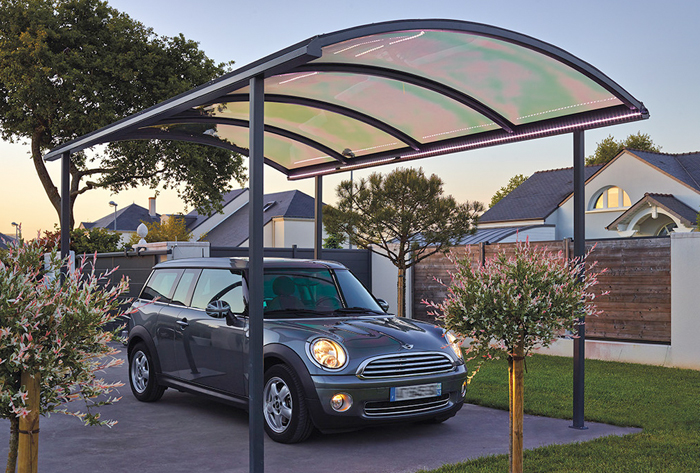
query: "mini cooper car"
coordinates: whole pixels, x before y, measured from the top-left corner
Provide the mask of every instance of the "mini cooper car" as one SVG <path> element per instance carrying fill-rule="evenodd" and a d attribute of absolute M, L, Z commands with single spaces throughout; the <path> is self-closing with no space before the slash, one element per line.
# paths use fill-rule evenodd
<path fill-rule="evenodd" d="M 264 415 L 266 432 L 275 441 L 289 443 L 304 441 L 315 428 L 323 432 L 349 430 L 384 423 L 421 421 L 441 422 L 455 415 L 462 406 L 466 388 L 466 373 L 460 349 L 451 333 L 435 325 L 396 317 L 385 313 L 386 303 L 373 297 L 348 269 L 334 262 L 287 259 L 264 259 Z M 168 387 L 203 395 L 247 409 L 248 403 L 247 369 L 248 363 L 247 258 L 198 258 L 167 261 L 156 265 L 133 307 L 129 328 L 128 350 L 130 386 L 134 396 L 141 401 L 157 401 Z"/>

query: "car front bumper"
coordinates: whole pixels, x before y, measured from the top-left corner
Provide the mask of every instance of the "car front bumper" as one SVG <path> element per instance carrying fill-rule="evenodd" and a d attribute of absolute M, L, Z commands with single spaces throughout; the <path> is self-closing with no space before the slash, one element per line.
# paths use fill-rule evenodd
<path fill-rule="evenodd" d="M 361 379 L 353 375 L 332 376 L 334 375 L 312 376 L 318 399 L 306 399 L 314 422 L 318 429 L 324 432 L 346 430 L 366 426 L 402 422 L 411 422 L 432 419 L 444 419 L 455 415 L 462 406 L 464 399 L 463 394 L 467 376 L 463 364 L 453 372 L 439 375 L 401 378 Z M 400 401 L 391 401 L 391 388 L 410 386 L 417 386 L 440 383 L 440 395 Z M 344 412 L 337 412 L 331 406 L 331 397 L 340 393 L 348 395 L 352 398 L 352 406 Z"/>

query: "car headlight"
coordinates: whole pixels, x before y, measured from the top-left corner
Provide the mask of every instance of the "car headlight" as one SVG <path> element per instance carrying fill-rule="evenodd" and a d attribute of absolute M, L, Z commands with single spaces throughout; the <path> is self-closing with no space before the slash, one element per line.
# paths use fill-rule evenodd
<path fill-rule="evenodd" d="M 312 342 L 309 348 L 309 353 L 313 361 L 314 361 L 322 367 L 330 369 L 340 369 L 347 363 L 347 355 L 345 349 L 338 343 L 330 339 L 322 338 Z"/>
<path fill-rule="evenodd" d="M 458 358 L 458 359 L 463 360 L 462 350 L 461 349 L 461 345 L 458 339 L 452 331 L 446 331 L 444 335 L 445 338 L 453 351 Z"/>

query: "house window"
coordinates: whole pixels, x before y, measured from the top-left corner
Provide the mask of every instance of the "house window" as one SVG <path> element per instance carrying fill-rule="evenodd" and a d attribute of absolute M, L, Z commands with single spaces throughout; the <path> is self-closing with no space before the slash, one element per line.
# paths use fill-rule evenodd
<path fill-rule="evenodd" d="M 670 235 L 677 226 L 674 222 L 669 222 L 661 227 L 657 232 L 656 236 L 666 236 Z"/>
<path fill-rule="evenodd" d="M 619 187 L 613 186 L 602 191 L 595 201 L 593 209 L 606 209 L 626 207 L 631 207 L 631 201 L 629 195 Z"/>

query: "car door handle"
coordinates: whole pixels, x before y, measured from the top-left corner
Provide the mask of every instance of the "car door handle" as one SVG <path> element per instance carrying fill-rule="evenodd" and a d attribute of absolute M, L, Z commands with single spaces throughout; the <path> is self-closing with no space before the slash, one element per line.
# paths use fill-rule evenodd
<path fill-rule="evenodd" d="M 178 320 L 177 319 L 177 324 L 183 329 L 189 326 L 189 323 L 185 317 L 184 319 Z"/>

